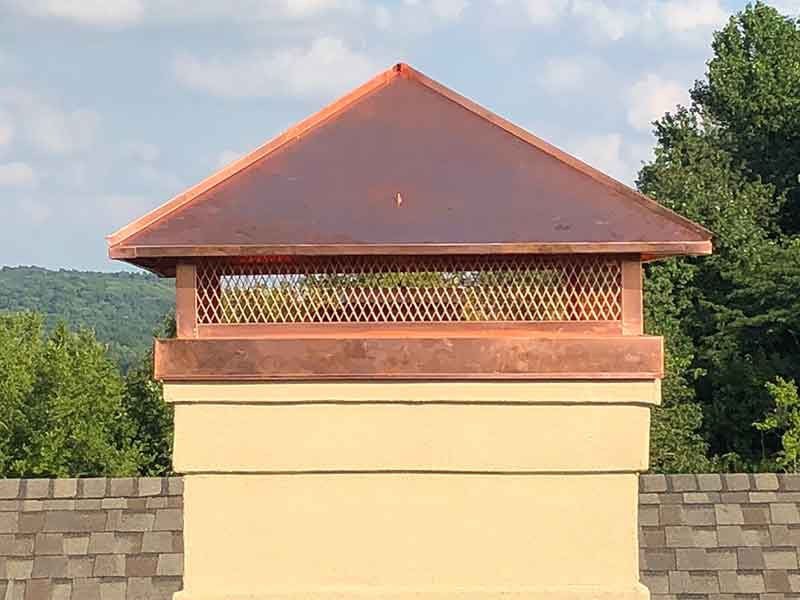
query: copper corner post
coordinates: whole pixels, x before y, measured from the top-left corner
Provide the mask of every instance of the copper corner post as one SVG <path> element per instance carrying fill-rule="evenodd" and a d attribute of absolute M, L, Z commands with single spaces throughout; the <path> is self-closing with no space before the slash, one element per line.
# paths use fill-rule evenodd
<path fill-rule="evenodd" d="M 110 256 L 176 280 L 177 338 L 155 341 L 155 374 L 175 408 L 175 470 L 185 474 L 186 564 L 181 600 L 371 599 L 558 600 L 646 600 L 650 594 L 638 581 L 636 504 L 638 473 L 648 468 L 649 408 L 659 403 L 663 363 L 663 339 L 643 334 L 642 262 L 663 257 L 711 252 L 711 233 L 403 64 L 398 64 L 229 166 L 108 237 Z"/>

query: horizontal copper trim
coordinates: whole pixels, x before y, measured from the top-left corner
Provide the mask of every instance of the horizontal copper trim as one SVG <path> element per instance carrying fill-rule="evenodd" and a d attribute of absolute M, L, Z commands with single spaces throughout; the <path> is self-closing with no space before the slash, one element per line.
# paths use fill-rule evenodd
<path fill-rule="evenodd" d="M 338 255 L 398 255 L 473 254 L 565 254 L 588 253 L 642 254 L 663 256 L 672 255 L 710 255 L 713 247 L 710 241 L 689 242 L 654 242 L 518 243 L 458 244 L 334 244 L 312 245 L 244 245 L 188 246 L 117 246 L 109 248 L 109 256 L 113 259 L 125 259 L 166 257 L 185 258 L 203 256 Z"/>
<path fill-rule="evenodd" d="M 649 336 L 584 337 L 562 336 L 496 337 L 476 335 L 472 337 L 420 337 L 389 338 L 383 337 L 343 338 L 185 339 L 155 340 L 155 378 L 167 381 L 259 380 L 458 379 L 469 380 L 498 379 L 654 379 L 663 377 L 663 351 L 661 338 Z"/>
<path fill-rule="evenodd" d="M 338 323 L 328 324 L 312 323 L 268 324 L 202 324 L 197 326 L 198 337 L 213 339 L 270 338 L 350 338 L 361 339 L 366 337 L 397 338 L 466 337 L 482 336 L 513 337 L 523 337 L 546 334 L 557 335 L 567 334 L 576 335 L 622 335 L 622 321 L 552 321 L 533 323 L 496 322 L 410 323 Z"/>

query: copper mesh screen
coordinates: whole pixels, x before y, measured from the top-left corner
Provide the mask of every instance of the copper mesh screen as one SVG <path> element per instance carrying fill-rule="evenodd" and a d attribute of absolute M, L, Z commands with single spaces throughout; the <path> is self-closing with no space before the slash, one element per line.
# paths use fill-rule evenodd
<path fill-rule="evenodd" d="M 510 322 L 619 320 L 621 316 L 621 263 L 618 259 L 595 256 L 548 257 L 525 255 L 507 256 L 418 256 L 412 257 L 360 256 L 253 259 L 241 258 L 235 261 L 209 260 L 198 265 L 197 288 L 198 322 L 202 324 L 277 323 L 473 322 L 478 321 Z"/>

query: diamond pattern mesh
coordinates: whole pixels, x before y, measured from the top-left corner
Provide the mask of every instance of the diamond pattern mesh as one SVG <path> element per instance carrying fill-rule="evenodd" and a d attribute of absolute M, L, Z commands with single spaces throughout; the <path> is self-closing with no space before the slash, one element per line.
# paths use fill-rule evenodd
<path fill-rule="evenodd" d="M 599 256 L 550 257 L 526 255 L 504 256 L 424 256 L 402 257 L 371 256 L 309 257 L 259 257 L 230 260 L 208 260 L 197 265 L 197 289 L 198 322 L 202 324 L 267 323 L 489 322 L 586 321 L 621 320 L 621 263 L 618 259 Z"/>

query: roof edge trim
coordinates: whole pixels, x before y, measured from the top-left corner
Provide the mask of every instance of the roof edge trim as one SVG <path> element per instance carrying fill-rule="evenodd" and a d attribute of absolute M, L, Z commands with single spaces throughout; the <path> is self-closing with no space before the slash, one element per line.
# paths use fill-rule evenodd
<path fill-rule="evenodd" d="M 181 258 L 225 256 L 258 256 L 371 255 L 401 254 L 406 255 L 445 254 L 480 254 L 488 251 L 493 254 L 600 254 L 644 254 L 664 256 L 677 255 L 709 255 L 712 249 L 712 241 L 668 242 L 634 242 L 487 243 L 481 244 L 335 244 L 267 245 L 143 246 L 110 247 L 108 256 L 113 259 L 131 260 L 137 258 Z"/>

